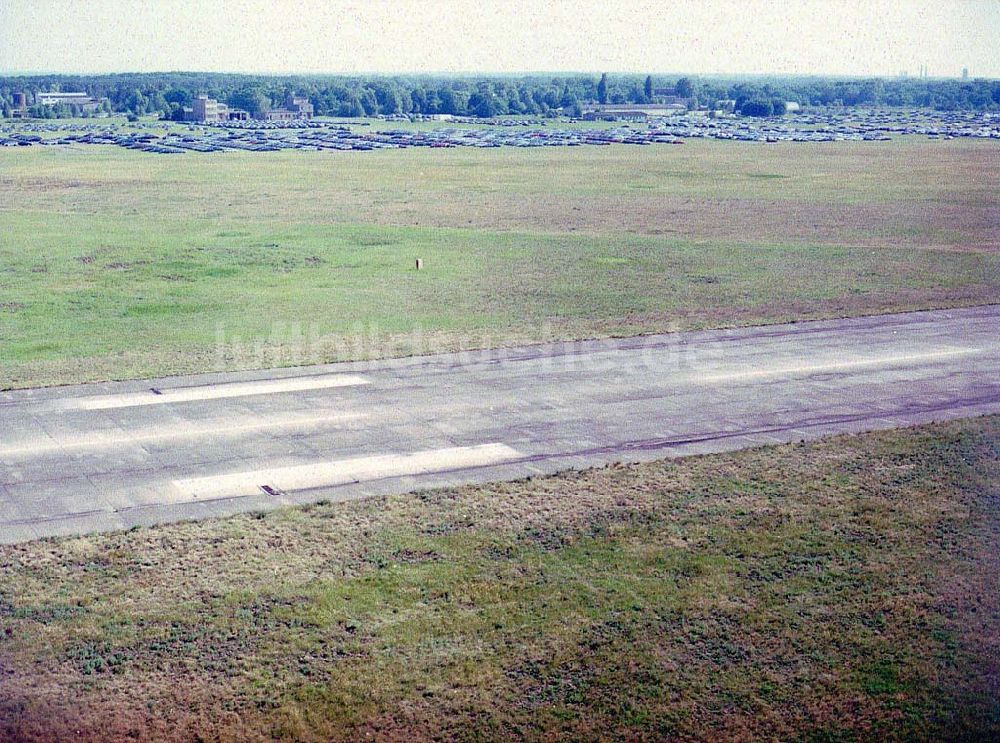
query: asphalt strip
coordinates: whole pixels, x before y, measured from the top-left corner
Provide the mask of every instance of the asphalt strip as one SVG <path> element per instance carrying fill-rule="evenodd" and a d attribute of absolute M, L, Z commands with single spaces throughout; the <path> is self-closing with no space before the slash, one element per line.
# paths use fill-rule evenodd
<path fill-rule="evenodd" d="M 369 384 L 366 379 L 355 375 L 333 374 L 303 377 L 175 388 L 156 388 L 141 392 L 65 399 L 60 404 L 61 409 L 96 410 L 197 401 L 334 388 Z"/>
<path fill-rule="evenodd" d="M 394 453 L 278 468 L 247 471 L 221 475 L 174 480 L 175 498 L 179 501 L 212 500 L 264 493 L 271 495 L 379 479 L 488 466 L 520 458 L 520 452 L 504 444 L 491 443 L 474 446 L 431 449 L 408 454 Z"/>

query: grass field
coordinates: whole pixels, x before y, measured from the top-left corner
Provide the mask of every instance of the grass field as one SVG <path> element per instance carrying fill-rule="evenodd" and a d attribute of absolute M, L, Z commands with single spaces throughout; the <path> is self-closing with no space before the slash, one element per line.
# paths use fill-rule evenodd
<path fill-rule="evenodd" d="M 1000 731 L 1000 510 L 1000 418 L 982 419 L 674 461 L 604 469 L 505 484 L 445 490 L 99 536 L 0 547 L 0 740 L 217 740 L 502 739 L 576 739 L 995 740 Z"/>
<path fill-rule="evenodd" d="M 749 324 L 1000 301 L 1000 166 L 1000 147 L 991 142 L 902 140 L 884 143 L 834 143 L 770 146 L 694 141 L 681 146 L 515 150 L 412 150 L 363 153 L 230 153 L 166 157 L 106 147 L 0 150 L 0 388 L 228 368 L 328 361 L 352 356 L 398 354 L 505 343 Z M 425 271 L 413 271 L 414 258 L 424 258 Z"/>

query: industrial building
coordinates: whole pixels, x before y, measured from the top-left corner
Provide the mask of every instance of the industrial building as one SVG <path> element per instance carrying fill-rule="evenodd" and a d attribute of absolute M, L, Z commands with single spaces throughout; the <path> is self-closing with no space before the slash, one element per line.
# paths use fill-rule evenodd
<path fill-rule="evenodd" d="M 664 116 L 686 112 L 687 106 L 679 103 L 674 104 L 596 104 L 583 106 L 583 118 L 590 121 L 599 120 L 614 120 L 643 121 L 650 117 Z"/>
<path fill-rule="evenodd" d="M 91 96 L 85 92 L 38 92 L 35 97 L 37 105 L 51 106 L 62 104 L 69 106 L 76 106 L 85 111 L 91 112 L 96 111 L 98 107 L 104 99 L 100 100 Z"/>
<path fill-rule="evenodd" d="M 15 92 L 13 95 L 13 105 L 11 111 L 11 118 L 28 118 L 27 97 L 24 92 Z"/>
<path fill-rule="evenodd" d="M 195 97 L 190 108 L 184 108 L 184 120 L 189 121 L 214 123 L 232 121 L 246 121 L 251 117 L 247 111 L 230 107 L 226 104 L 202 94 Z M 314 109 L 307 97 L 289 96 L 283 107 L 272 109 L 258 114 L 258 118 L 269 121 L 287 121 L 312 118 Z"/>
<path fill-rule="evenodd" d="M 195 97 L 192 103 L 192 107 L 184 109 L 184 121 L 209 122 L 243 121 L 249 118 L 248 112 L 238 109 L 232 109 L 227 105 L 203 94 Z"/>
<path fill-rule="evenodd" d="M 289 95 L 286 99 L 284 106 L 280 108 L 271 109 L 264 114 L 263 119 L 270 121 L 284 121 L 299 120 L 303 119 L 307 120 L 312 118 L 314 112 L 314 108 L 308 98 L 299 96 Z"/>

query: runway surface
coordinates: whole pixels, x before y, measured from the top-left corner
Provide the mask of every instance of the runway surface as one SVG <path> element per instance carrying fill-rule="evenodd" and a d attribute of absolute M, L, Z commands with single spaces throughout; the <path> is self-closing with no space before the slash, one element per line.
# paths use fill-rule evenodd
<path fill-rule="evenodd" d="M 557 344 L 406 359 L 0 393 L 0 542 L 10 543 L 48 536 L 109 530 L 313 502 L 520 477 L 608 463 L 689 455 L 1000 412 L 1000 305 L 775 326 Z"/>

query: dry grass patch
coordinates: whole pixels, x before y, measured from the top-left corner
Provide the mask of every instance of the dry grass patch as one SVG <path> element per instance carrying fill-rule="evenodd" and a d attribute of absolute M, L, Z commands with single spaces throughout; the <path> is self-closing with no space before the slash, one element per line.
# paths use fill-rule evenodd
<path fill-rule="evenodd" d="M 100 536 L 0 547 L 0 739 L 41 742 L 73 734 L 78 740 L 321 740 L 467 738 L 781 739 L 786 740 L 993 738 L 1000 732 L 1000 560 L 997 555 L 1000 419 L 983 419 L 643 465 L 621 466 L 512 483 L 452 489 Z"/>

